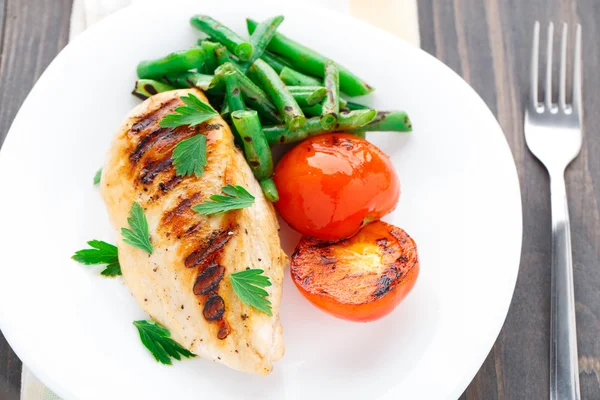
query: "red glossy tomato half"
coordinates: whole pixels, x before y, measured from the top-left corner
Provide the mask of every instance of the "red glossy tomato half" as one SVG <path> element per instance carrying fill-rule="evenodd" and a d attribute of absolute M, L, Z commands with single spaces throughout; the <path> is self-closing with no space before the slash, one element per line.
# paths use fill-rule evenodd
<path fill-rule="evenodd" d="M 279 194 L 279 201 L 274 204 L 283 218 L 296 230 L 304 235 L 324 240 L 336 240 L 352 236 L 365 224 L 379 219 L 394 209 L 399 199 L 400 189 L 399 181 L 389 157 L 373 144 L 357 136 L 341 133 L 332 133 L 311 138 L 299 144 L 285 155 L 278 164 L 275 171 L 274 178 Z"/>

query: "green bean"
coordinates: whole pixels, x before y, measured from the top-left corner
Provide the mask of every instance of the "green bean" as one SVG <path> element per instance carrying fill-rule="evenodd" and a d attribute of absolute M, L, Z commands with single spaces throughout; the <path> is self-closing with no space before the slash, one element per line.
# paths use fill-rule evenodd
<path fill-rule="evenodd" d="M 340 107 L 344 108 L 344 107 L 350 110 L 356 110 L 365 109 L 369 109 L 369 107 L 358 103 L 348 101 L 343 107 L 341 103 L 340 102 Z"/>
<path fill-rule="evenodd" d="M 208 16 L 204 15 L 195 15 L 190 19 L 191 25 L 200 30 L 208 35 L 213 39 L 224 45 L 227 49 L 237 56 L 241 60 L 246 61 L 250 59 L 253 53 L 253 45 L 222 24 Z"/>
<path fill-rule="evenodd" d="M 288 67 L 290 67 L 289 63 L 286 60 L 267 51 L 265 51 L 260 58 L 262 59 L 274 69 L 277 73 L 281 73 L 282 69 L 287 66 Z"/>
<path fill-rule="evenodd" d="M 239 86 L 237 77 L 238 73 L 234 71 L 229 71 L 224 74 L 224 78 L 226 89 L 226 94 L 227 102 L 230 112 L 241 110 L 245 110 L 246 107 L 241 95 L 241 91 Z"/>
<path fill-rule="evenodd" d="M 263 131 L 269 144 L 278 144 L 295 143 L 306 139 L 310 137 L 334 131 L 346 131 L 362 127 L 368 123 L 376 116 L 376 110 L 357 110 L 348 112 L 340 112 L 337 123 L 331 130 L 326 130 L 321 126 L 320 117 L 309 118 L 305 126 L 299 130 L 291 131 L 284 125 L 265 127 Z"/>
<path fill-rule="evenodd" d="M 288 59 L 295 69 L 305 73 L 322 77 L 324 76 L 324 65 L 328 59 L 315 51 L 304 46 L 288 38 L 280 33 L 276 33 L 274 37 L 267 48 L 271 51 Z M 347 69 L 338 64 L 341 91 L 350 96 L 357 96 L 370 93 L 374 89 L 369 85 L 363 81 Z M 257 23 L 251 19 L 247 19 L 248 32 L 251 33 L 255 31 Z"/>
<path fill-rule="evenodd" d="M 366 139 L 366 132 L 363 131 L 359 132 L 349 131 L 351 132 L 347 132 L 363 139 Z"/>
<path fill-rule="evenodd" d="M 133 95 L 143 100 L 144 100 L 155 94 L 172 90 L 176 89 L 175 88 L 166 84 L 153 80 L 145 79 L 141 79 L 136 82 L 133 92 L 132 90 Z"/>
<path fill-rule="evenodd" d="M 324 99 L 326 95 L 326 91 L 325 87 L 319 86 L 288 86 L 288 89 L 292 94 L 298 103 L 302 108 L 309 107 L 313 106 L 319 103 Z"/>
<path fill-rule="evenodd" d="M 219 43 L 212 42 L 207 40 L 202 40 L 201 45 L 205 54 L 205 62 L 202 68 L 202 72 L 209 74 L 213 74 L 215 69 L 219 66 L 216 57 L 215 50 L 221 46 Z"/>
<path fill-rule="evenodd" d="M 273 202 L 277 202 L 279 199 L 279 197 L 277 189 L 275 183 L 272 178 L 267 178 L 269 179 L 264 179 L 259 181 L 261 187 L 265 196 L 269 201 Z"/>
<path fill-rule="evenodd" d="M 219 66 L 224 64 L 228 62 L 234 65 L 237 69 L 241 68 L 238 62 L 234 60 L 232 54 L 222 45 L 216 49 L 215 52 L 217 62 Z"/>
<path fill-rule="evenodd" d="M 333 61 L 330 60 L 325 63 L 325 73 L 324 82 L 326 89 L 326 96 L 322 104 L 321 124 L 324 129 L 329 129 L 336 124 L 339 112 L 339 73 L 338 69 Z"/>
<path fill-rule="evenodd" d="M 238 73 L 234 71 L 227 71 L 224 75 L 226 99 L 221 110 L 221 116 L 224 118 L 229 118 L 232 111 L 245 110 L 245 104 L 242 98 L 241 91 L 239 86 L 237 77 Z M 242 138 L 234 125 L 231 123 L 231 130 L 234 137 L 234 141 L 239 147 L 243 146 Z"/>
<path fill-rule="evenodd" d="M 408 132 L 412 132 L 412 124 L 406 112 L 402 111 L 379 111 L 373 120 L 363 127 L 354 130 L 351 132 L 368 131 L 385 131 Z"/>
<path fill-rule="evenodd" d="M 313 91 L 325 92 L 325 87 L 321 85 L 315 86 L 295 86 L 291 85 L 293 86 L 287 86 L 288 90 L 292 93 L 298 93 L 298 92 L 302 93 L 308 91 L 314 92 Z"/>
<path fill-rule="evenodd" d="M 304 110 L 304 109 L 315 105 L 321 102 L 325 98 L 326 94 L 326 89 L 323 87 L 312 87 L 292 86 L 287 88 L 288 89 L 300 107 Z"/>
<path fill-rule="evenodd" d="M 262 56 L 265 51 L 267 46 L 274 36 L 279 25 L 283 22 L 284 18 L 283 16 L 277 16 L 260 23 L 253 32 L 250 38 L 250 42 L 253 46 L 254 50 L 251 57 L 247 62 L 248 67 L 256 60 Z"/>
<path fill-rule="evenodd" d="M 231 113 L 233 124 L 241 136 L 243 144 L 245 157 L 256 178 L 260 181 L 271 177 L 273 173 L 273 162 L 270 147 L 264 135 L 257 112 L 253 110 L 238 110 Z"/>
<path fill-rule="evenodd" d="M 258 59 L 252 65 L 248 71 L 250 78 L 254 80 L 257 84 L 263 88 L 270 98 L 279 112 L 283 117 L 286 124 L 290 130 L 295 130 L 300 128 L 306 123 L 306 119 L 300 107 L 285 85 L 274 70 L 262 60 Z"/>
<path fill-rule="evenodd" d="M 286 85 L 291 86 L 318 86 L 323 84 L 321 82 L 315 78 L 308 76 L 296 71 L 291 68 L 287 67 L 283 67 L 279 74 L 281 79 Z"/>
<path fill-rule="evenodd" d="M 236 78 L 241 89 L 243 98 L 247 106 L 258 111 L 261 116 L 262 117 L 270 121 L 282 123 L 283 121 L 277 110 L 264 91 L 250 80 L 247 76 L 242 73 L 231 63 L 226 63 L 218 67 L 215 72 L 217 77 L 219 77 L 218 82 L 220 82 L 222 77 L 226 72 L 231 71 L 237 72 Z M 211 88 L 218 88 L 218 86 L 211 85 Z"/>
<path fill-rule="evenodd" d="M 153 60 L 149 60 L 141 61 L 137 67 L 137 74 L 140 79 L 148 79 L 159 78 L 169 73 L 187 71 L 191 69 L 200 67 L 204 64 L 205 57 L 203 49 L 198 47 L 193 48 L 172 53 L 164 57 Z"/>
<path fill-rule="evenodd" d="M 307 117 L 314 117 L 321 116 L 323 113 L 323 108 L 322 104 L 315 104 L 315 105 L 308 107 L 302 107 L 303 111 Z M 340 97 L 339 100 L 339 104 L 340 110 L 347 110 L 347 104 L 348 102 L 344 99 Z M 364 109 L 369 109 L 367 108 L 361 108 Z"/>
<path fill-rule="evenodd" d="M 166 74 L 166 75 L 162 77 L 162 81 L 173 86 L 177 88 L 181 88 L 196 87 L 202 89 L 203 91 L 207 91 L 214 77 L 213 75 L 207 75 L 195 72 L 182 72 Z"/>
<path fill-rule="evenodd" d="M 232 64 L 237 70 L 242 71 L 242 66 L 235 60 L 234 60 L 233 56 L 225 47 L 221 45 L 220 47 L 215 50 L 216 59 L 219 66 L 224 65 L 222 64 L 228 63 Z M 211 83 L 211 87 L 217 87 L 224 86 L 224 82 L 220 82 L 220 76 L 216 74 L 212 84 Z"/>

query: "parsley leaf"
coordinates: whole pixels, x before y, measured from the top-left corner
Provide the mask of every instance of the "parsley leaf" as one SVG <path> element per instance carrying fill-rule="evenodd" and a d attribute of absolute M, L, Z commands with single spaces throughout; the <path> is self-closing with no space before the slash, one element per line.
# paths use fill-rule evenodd
<path fill-rule="evenodd" d="M 152 354 L 157 361 L 164 364 L 171 365 L 171 357 L 181 361 L 181 355 L 187 358 L 197 356 L 184 348 L 172 339 L 170 337 L 170 332 L 165 328 L 154 321 L 142 320 L 132 322 L 138 330 L 141 340 L 144 345 Z"/>
<path fill-rule="evenodd" d="M 117 262 L 119 261 L 108 264 L 106 267 L 101 273 L 101 275 L 106 276 L 112 277 L 120 275 L 122 275 L 121 268 L 119 262 Z"/>
<path fill-rule="evenodd" d="M 102 168 L 98 169 L 94 177 L 94 185 L 96 185 L 100 183 L 102 171 Z"/>
<path fill-rule="evenodd" d="M 262 288 L 271 286 L 271 283 L 268 277 L 263 275 L 264 271 L 259 269 L 251 269 L 231 274 L 230 279 L 233 290 L 242 302 L 272 317 L 271 302 L 266 298 L 269 293 Z"/>
<path fill-rule="evenodd" d="M 187 105 L 175 108 L 175 113 L 166 115 L 159 123 L 159 126 L 164 127 L 172 128 L 184 125 L 194 126 L 206 121 L 218 115 L 218 113 L 209 105 L 203 102 L 191 93 L 186 97 L 185 95 L 179 98 Z"/>
<path fill-rule="evenodd" d="M 91 249 L 85 249 L 77 251 L 72 257 L 73 260 L 86 265 L 107 264 L 106 268 L 100 273 L 105 276 L 114 276 L 121 275 L 121 270 L 118 258 L 118 251 L 117 247 L 105 242 L 97 240 L 94 240 L 87 242 Z"/>
<path fill-rule="evenodd" d="M 130 218 L 127 219 L 129 225 L 131 229 L 125 228 L 121 228 L 121 232 L 123 237 L 124 242 L 145 251 L 150 254 L 152 254 L 153 248 L 150 239 L 147 220 L 143 209 L 139 203 L 133 202 L 130 212 Z"/>
<path fill-rule="evenodd" d="M 206 148 L 206 136 L 199 134 L 188 139 L 181 141 L 175 147 L 172 157 L 177 176 L 192 175 L 198 177 L 202 174 L 207 163 Z"/>
<path fill-rule="evenodd" d="M 249 207 L 254 203 L 254 197 L 244 188 L 240 186 L 228 185 L 222 188 L 223 195 L 216 194 L 211 196 L 209 201 L 205 201 L 191 208 L 198 213 L 203 215 L 216 214 L 220 214 L 229 211 Z"/>

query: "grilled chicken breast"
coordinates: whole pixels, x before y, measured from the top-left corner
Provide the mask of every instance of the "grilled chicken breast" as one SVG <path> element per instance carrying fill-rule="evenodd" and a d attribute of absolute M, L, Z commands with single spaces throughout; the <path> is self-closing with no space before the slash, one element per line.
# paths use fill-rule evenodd
<path fill-rule="evenodd" d="M 116 235 L 122 272 L 127 285 L 141 307 L 156 321 L 170 330 L 173 339 L 197 355 L 245 372 L 268 374 L 272 369 L 272 362 L 282 358 L 284 348 L 279 313 L 284 268 L 289 261 L 280 246 L 277 220 L 272 206 L 265 198 L 242 154 L 234 145 L 231 130 L 220 116 L 194 127 L 160 128 L 158 123 L 164 116 L 183 104 L 179 97 L 191 93 L 206 102 L 204 94 L 194 88 L 162 93 L 152 96 L 130 112 L 113 140 L 103 169 L 101 190 Z M 274 316 L 269 316 L 242 303 L 233 290 L 229 278 L 231 274 L 249 268 L 263 269 L 273 284 L 267 288 Z M 207 136 L 207 165 L 201 177 L 176 176 L 171 157 L 175 144 L 199 133 Z M 244 186 L 255 198 L 253 206 L 219 215 L 206 216 L 195 213 L 191 207 L 218 193 L 227 184 Z M 127 226 L 128 214 L 134 201 L 143 206 L 148 222 L 153 251 L 151 255 L 123 242 L 120 229 Z"/>

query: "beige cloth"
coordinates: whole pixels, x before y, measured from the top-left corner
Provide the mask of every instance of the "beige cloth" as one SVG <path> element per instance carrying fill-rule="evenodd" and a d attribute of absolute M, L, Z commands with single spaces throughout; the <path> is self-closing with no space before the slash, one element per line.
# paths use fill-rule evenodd
<path fill-rule="evenodd" d="M 305 3 L 311 3 L 353 16 L 392 33 L 417 46 L 420 46 L 417 4 L 417 0 L 301 0 Z M 70 35 L 71 39 L 97 21 L 130 4 L 146 1 L 147 0 L 74 0 L 71 18 Z M 57 396 L 40 382 L 27 367 L 23 365 L 21 388 L 21 400 L 61 400 Z"/>

